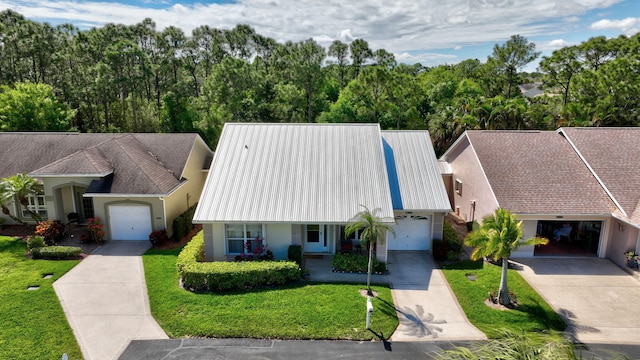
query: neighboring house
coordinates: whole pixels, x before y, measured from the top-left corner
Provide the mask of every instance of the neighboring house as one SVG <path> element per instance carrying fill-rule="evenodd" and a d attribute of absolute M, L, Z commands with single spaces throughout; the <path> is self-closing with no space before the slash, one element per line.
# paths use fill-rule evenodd
<path fill-rule="evenodd" d="M 301 245 L 305 254 L 330 254 L 340 250 L 343 243 L 358 244 L 358 233 L 351 239 L 344 239 L 344 227 L 365 205 L 384 221 L 394 226 L 396 238 L 387 234 L 385 245 L 377 244 L 376 253 L 378 258 L 385 262 L 388 250 L 431 250 L 432 239 L 441 238 L 444 218 L 450 207 L 428 131 L 381 131 L 378 124 L 267 124 L 227 123 L 223 129 L 210 171 L 194 217 L 194 222 L 203 224 L 205 243 L 205 259 L 210 260 L 228 260 L 251 249 L 256 238 L 261 238 L 278 259 L 287 258 L 288 247 L 293 244 Z"/>
<path fill-rule="evenodd" d="M 147 240 L 150 231 L 165 229 L 171 234 L 172 221 L 199 199 L 213 153 L 198 134 L 96 134 L 74 133 L 0 133 L 0 157 L 5 161 L 0 170 L 0 178 L 8 177 L 18 173 L 25 173 L 41 181 L 43 185 L 42 194 L 30 198 L 31 209 L 40 213 L 45 219 L 58 220 L 66 223 L 70 213 L 78 214 L 80 224 L 89 218 L 100 217 L 105 225 L 106 239 L 115 240 Z M 10 205 L 12 213 L 26 221 L 32 221 L 28 213 L 15 201 Z"/>
<path fill-rule="evenodd" d="M 550 245 L 532 247 L 520 247 L 513 257 L 526 257 L 552 255 L 547 251 L 555 246 L 565 254 L 579 254 L 606 257 L 623 266 L 626 260 L 623 254 L 626 250 L 640 251 L 639 231 L 640 225 L 640 192 L 637 187 L 640 177 L 640 128 L 562 128 L 557 131 L 466 131 L 441 157 L 444 169 L 449 169 L 449 174 L 443 174 L 453 183 L 448 185 L 453 206 L 458 216 L 467 221 L 479 220 L 499 207 L 503 207 L 517 214 L 524 224 L 524 237 L 543 236 L 550 239 Z M 568 236 L 561 229 L 570 229 Z"/>
<path fill-rule="evenodd" d="M 542 83 L 529 83 L 527 84 L 523 84 L 518 86 L 523 96 L 527 98 L 533 98 L 540 95 L 544 94 L 544 90 L 540 88 L 542 85 Z"/>

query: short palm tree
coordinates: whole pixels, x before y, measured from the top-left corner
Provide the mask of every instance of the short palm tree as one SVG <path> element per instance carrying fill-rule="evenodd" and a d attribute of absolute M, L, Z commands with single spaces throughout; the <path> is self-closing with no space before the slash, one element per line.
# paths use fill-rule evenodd
<path fill-rule="evenodd" d="M 367 292 L 369 296 L 373 295 L 370 285 L 370 281 L 372 269 L 373 249 L 373 245 L 377 243 L 384 244 L 384 241 L 386 232 L 391 232 L 395 237 L 395 232 L 391 225 L 382 222 L 380 218 L 375 215 L 381 210 L 378 208 L 371 212 L 366 206 L 361 205 L 364 209 L 364 210 L 356 214 L 352 220 L 345 228 L 345 236 L 349 236 L 359 230 L 360 230 L 360 244 L 364 247 L 368 245 L 369 250 L 368 255 L 367 288 Z"/>
<path fill-rule="evenodd" d="M 7 189 L 7 183 L 3 182 L 0 182 L 0 208 L 3 214 L 5 214 L 16 222 L 22 224 L 26 224 L 23 220 L 12 214 L 11 214 L 10 210 L 7 205 L 13 198 L 13 194 Z"/>
<path fill-rule="evenodd" d="M 523 234 L 522 227 L 522 221 L 519 221 L 516 215 L 503 208 L 497 208 L 494 214 L 490 214 L 483 218 L 481 227 L 469 233 L 465 239 L 465 244 L 476 248 L 471 255 L 472 260 L 476 260 L 486 257 L 493 258 L 494 261 L 502 260 L 502 271 L 499 292 L 499 303 L 506 306 L 511 304 L 511 300 L 508 288 L 507 280 L 508 268 L 508 259 L 513 251 L 523 245 L 528 246 L 548 243 L 548 239 L 545 238 L 535 237 L 522 241 Z"/>
<path fill-rule="evenodd" d="M 32 211 L 29 207 L 28 197 L 39 193 L 40 189 L 40 183 L 35 179 L 25 174 L 17 174 L 10 177 L 2 179 L 3 186 L 6 186 L 5 190 L 7 191 L 8 195 L 16 197 L 20 203 L 31 216 L 35 220 L 38 222 L 42 221 L 41 216 L 36 212 Z"/>

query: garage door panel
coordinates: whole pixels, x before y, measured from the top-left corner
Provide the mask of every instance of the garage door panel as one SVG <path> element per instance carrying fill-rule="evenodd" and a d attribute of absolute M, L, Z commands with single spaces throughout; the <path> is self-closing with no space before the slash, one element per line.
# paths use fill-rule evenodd
<path fill-rule="evenodd" d="M 109 208 L 109 217 L 112 240 L 148 240 L 148 236 L 152 230 L 150 207 L 145 205 L 111 205 Z"/>
<path fill-rule="evenodd" d="M 392 235 L 391 238 L 388 242 L 388 250 L 414 250 L 427 251 L 431 250 L 431 217 L 422 218 L 410 218 L 398 219 L 394 228 L 396 235 L 395 240 Z"/>

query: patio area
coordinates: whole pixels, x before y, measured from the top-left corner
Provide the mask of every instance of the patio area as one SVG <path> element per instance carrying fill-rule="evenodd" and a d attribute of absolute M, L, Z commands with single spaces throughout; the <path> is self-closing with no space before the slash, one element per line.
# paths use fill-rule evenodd
<path fill-rule="evenodd" d="M 367 273 L 351 273 L 333 272 L 332 269 L 333 255 L 315 255 L 303 258 L 303 268 L 309 272 L 310 277 L 310 281 L 327 282 L 364 283 L 366 283 Z M 389 278 L 387 274 L 377 275 L 372 273 L 371 281 L 372 283 L 389 284 Z"/>

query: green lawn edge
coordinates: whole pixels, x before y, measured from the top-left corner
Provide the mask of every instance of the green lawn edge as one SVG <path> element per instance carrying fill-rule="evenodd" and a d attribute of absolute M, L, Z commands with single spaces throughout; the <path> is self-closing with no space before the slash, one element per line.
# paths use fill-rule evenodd
<path fill-rule="evenodd" d="M 462 261 L 442 267 L 442 271 L 466 316 L 471 323 L 490 338 L 501 338 L 506 331 L 523 332 L 547 332 L 552 333 L 562 331 L 566 328 L 566 323 L 526 281 L 516 270 L 509 270 L 508 275 L 509 291 L 515 294 L 520 305 L 517 309 L 507 310 L 499 310 L 486 306 L 485 302 L 490 291 L 497 291 L 500 281 L 501 267 L 480 261 Z"/>
<path fill-rule="evenodd" d="M 0 359 L 60 359 L 65 352 L 70 359 L 82 359 L 81 351 L 53 287 L 53 283 L 80 262 L 76 260 L 32 260 L 26 257 L 26 244 L 21 239 L 0 235 L 0 302 L 4 310 L 0 313 Z M 39 290 L 27 290 L 28 286 L 39 286 Z M 45 274 L 52 274 L 52 278 L 44 279 Z"/>
<path fill-rule="evenodd" d="M 359 290 L 366 288 L 365 284 L 350 284 L 301 282 L 277 287 L 222 293 L 193 293 L 179 288 L 179 278 L 175 264 L 180 249 L 168 250 L 151 250 L 142 256 L 152 316 L 171 338 L 192 337 L 225 338 L 316 339 L 368 340 L 389 338 L 399 324 L 389 287 L 379 285 L 372 287 L 379 295 L 372 300 L 375 310 L 371 319 L 371 331 L 365 328 L 366 310 L 366 298 L 359 294 Z"/>

